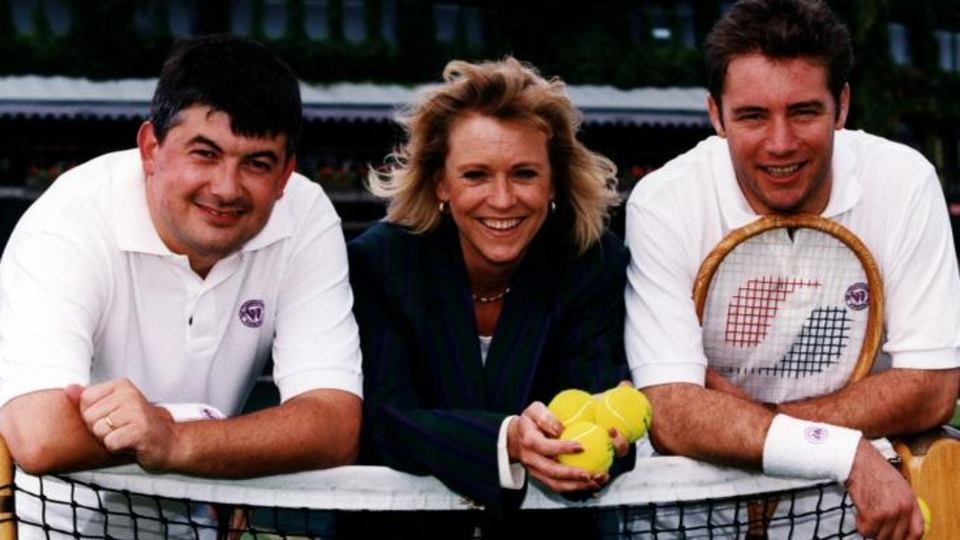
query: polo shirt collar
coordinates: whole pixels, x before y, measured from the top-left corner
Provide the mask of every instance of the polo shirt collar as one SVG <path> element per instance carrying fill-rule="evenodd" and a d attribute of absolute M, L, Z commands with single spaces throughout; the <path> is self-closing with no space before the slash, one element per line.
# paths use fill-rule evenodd
<path fill-rule="evenodd" d="M 861 198 L 863 194 L 862 180 L 857 173 L 858 167 L 856 155 L 846 143 L 846 132 L 842 130 L 835 133 L 832 169 L 833 180 L 829 202 L 821 216 L 828 218 L 833 218 L 853 208 Z M 759 217 L 750 206 L 740 187 L 734 172 L 727 145 L 723 143 L 723 149 L 713 157 L 713 170 L 718 171 L 717 192 L 724 221 L 729 230 L 744 226 L 754 221 Z"/>
<path fill-rule="evenodd" d="M 135 154 L 138 168 L 136 174 L 122 174 L 114 176 L 112 189 L 113 197 L 112 204 L 114 220 L 113 225 L 119 248 L 124 251 L 137 252 L 163 256 L 177 256 L 163 242 L 152 222 L 146 200 L 145 177 L 139 164 L 139 154 Z M 294 228 L 290 205 L 289 196 L 285 194 L 274 206 L 273 211 L 264 229 L 242 247 L 240 251 L 249 252 L 258 250 L 291 236 Z"/>
<path fill-rule="evenodd" d="M 265 227 L 242 247 L 241 251 L 249 252 L 255 251 L 292 236 L 294 229 L 294 221 L 290 201 L 289 186 L 295 179 L 291 178 L 287 185 L 288 189 L 280 199 L 276 201 L 269 219 Z"/>
<path fill-rule="evenodd" d="M 145 194 L 145 178 L 138 152 L 134 149 L 126 157 L 136 159 L 136 164 L 130 163 L 127 168 L 131 172 L 127 174 L 122 173 L 113 175 L 111 189 L 113 198 L 111 206 L 114 218 L 113 226 L 119 248 L 124 251 L 137 252 L 165 256 L 175 255 L 162 241 L 151 220 Z"/>

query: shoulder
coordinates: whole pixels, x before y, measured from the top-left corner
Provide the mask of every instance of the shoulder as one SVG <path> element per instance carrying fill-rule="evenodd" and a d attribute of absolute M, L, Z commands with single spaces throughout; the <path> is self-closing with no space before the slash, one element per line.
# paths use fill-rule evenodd
<path fill-rule="evenodd" d="M 686 199 L 697 193 L 712 193 L 713 187 L 723 175 L 733 174 L 726 140 L 716 136 L 710 136 L 700 142 L 693 148 L 675 157 L 656 170 L 644 176 L 633 190 L 628 201 L 628 205 L 658 206 L 678 197 Z"/>
<path fill-rule="evenodd" d="M 142 166 L 136 149 L 102 155 L 62 173 L 30 207 L 23 216 L 17 227 L 54 232 L 58 235 L 74 236 L 79 239 L 91 235 L 95 236 L 108 235 L 110 231 L 111 217 L 116 211 L 117 204 L 126 194 L 132 184 L 143 180 Z"/>
<path fill-rule="evenodd" d="M 386 222 L 378 222 L 346 244 L 351 268 L 362 270 L 367 273 L 381 273 L 391 278 L 401 274 L 409 274 L 414 267 L 425 265 L 430 251 L 427 247 L 434 244 L 434 233 L 417 234 L 402 226 Z"/>
<path fill-rule="evenodd" d="M 841 130 L 836 135 L 836 154 L 854 162 L 860 176 L 870 183 L 887 179 L 900 185 L 912 178 L 921 178 L 935 170 L 933 164 L 917 150 L 907 145 L 861 131 Z"/>
<path fill-rule="evenodd" d="M 424 235 L 415 234 L 406 228 L 389 222 L 381 221 L 373 225 L 348 243 L 348 251 L 352 253 L 384 253 L 401 249 L 415 249 L 424 242 Z"/>
<path fill-rule="evenodd" d="M 572 247 L 560 248 L 558 245 L 544 251 L 548 252 L 544 265 L 550 268 L 550 273 L 555 273 L 560 276 L 564 288 L 592 287 L 594 283 L 610 281 L 617 283 L 625 279 L 626 266 L 629 260 L 629 254 L 622 239 L 611 231 L 607 229 L 598 241 L 582 254 L 575 254 Z"/>
<path fill-rule="evenodd" d="M 330 198 L 318 183 L 312 181 L 298 173 L 293 173 L 285 187 L 283 196 L 276 204 L 274 211 L 286 213 L 298 226 L 326 226 L 332 223 L 339 225 L 339 217 Z"/>
<path fill-rule="evenodd" d="M 629 258 L 629 253 L 623 241 L 618 235 L 608 229 L 596 244 L 583 255 L 584 262 L 588 264 L 598 264 L 604 266 L 625 266 Z"/>

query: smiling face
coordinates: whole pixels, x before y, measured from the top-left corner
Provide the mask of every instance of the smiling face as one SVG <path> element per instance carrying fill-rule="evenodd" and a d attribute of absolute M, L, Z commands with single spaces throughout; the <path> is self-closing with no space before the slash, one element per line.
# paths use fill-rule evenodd
<path fill-rule="evenodd" d="M 515 121 L 507 121 L 471 113 L 458 119 L 450 129 L 449 148 L 436 192 L 440 201 L 448 201 L 451 215 L 459 230 L 460 242 L 468 271 L 473 279 L 490 279 L 518 266 L 529 245 L 547 218 L 549 202 L 555 194 L 545 132 Z"/>
<path fill-rule="evenodd" d="M 137 136 L 146 178 L 146 197 L 152 221 L 165 245 L 173 252 L 188 256 L 193 269 L 202 276 L 219 260 L 238 250 L 263 229 L 293 170 L 294 160 L 285 155 L 286 136 L 267 138 L 253 138 L 236 135 L 231 131 L 229 115 L 212 111 L 209 107 L 196 106 L 181 111 L 178 123 L 170 129 L 162 145 L 157 139 L 151 124 L 145 122 Z"/>
<path fill-rule="evenodd" d="M 722 110 L 711 97 L 709 105 L 711 119 L 718 134 L 727 139 L 737 179 L 743 192 L 754 211 L 762 215 L 774 213 L 822 213 L 829 200 L 832 182 L 832 164 L 834 132 L 844 126 L 849 103 L 849 88 L 845 87 L 838 104 L 828 88 L 826 68 L 801 58 L 772 60 L 758 53 L 735 57 L 729 64 L 722 94 Z"/>

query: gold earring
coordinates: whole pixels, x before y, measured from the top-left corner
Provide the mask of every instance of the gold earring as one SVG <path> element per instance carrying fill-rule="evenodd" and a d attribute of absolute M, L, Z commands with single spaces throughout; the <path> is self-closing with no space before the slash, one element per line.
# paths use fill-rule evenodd
<path fill-rule="evenodd" d="M 447 213 L 447 201 L 440 200 L 439 205 L 439 214 L 443 214 Z"/>

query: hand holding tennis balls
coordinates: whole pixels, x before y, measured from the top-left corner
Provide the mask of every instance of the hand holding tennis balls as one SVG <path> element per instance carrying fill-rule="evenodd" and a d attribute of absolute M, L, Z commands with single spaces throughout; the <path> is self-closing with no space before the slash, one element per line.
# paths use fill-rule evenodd
<path fill-rule="evenodd" d="M 625 437 L 631 445 L 642 438 L 647 432 L 652 422 L 652 407 L 645 395 L 634 387 L 627 385 L 621 385 L 607 391 L 596 398 L 597 403 L 594 412 L 596 423 L 608 430 L 614 428 Z"/>
<path fill-rule="evenodd" d="M 548 408 L 565 427 L 573 424 L 577 422 L 593 422 L 595 417 L 594 412 L 596 405 L 593 395 L 583 390 L 577 389 L 567 389 L 558 393 L 548 404 Z"/>
<path fill-rule="evenodd" d="M 648 430 L 652 420 L 652 409 L 650 403 L 642 393 L 629 385 L 621 385 L 596 396 L 579 389 L 567 389 L 560 392 L 550 401 L 548 408 L 565 427 L 559 439 L 579 441 L 585 450 L 577 454 L 561 454 L 558 459 L 563 464 L 584 469 L 592 473 L 605 473 L 612 465 L 615 453 L 614 441 L 610 436 L 610 429 L 614 428 L 631 444 L 642 438 Z"/>
<path fill-rule="evenodd" d="M 581 421 L 572 424 L 565 428 L 560 439 L 578 441 L 583 447 L 583 452 L 572 454 L 561 454 L 558 459 L 562 464 L 586 470 L 592 474 L 606 473 L 612 465 L 614 458 L 614 449 L 613 442 L 606 430 L 597 424 L 590 422 Z"/>

